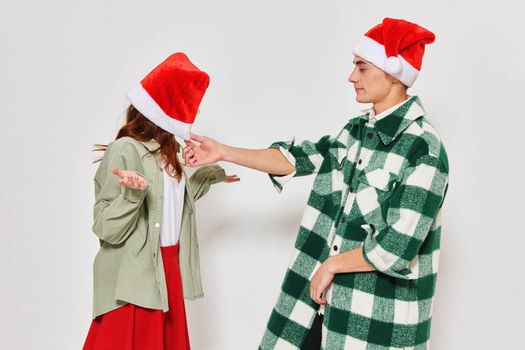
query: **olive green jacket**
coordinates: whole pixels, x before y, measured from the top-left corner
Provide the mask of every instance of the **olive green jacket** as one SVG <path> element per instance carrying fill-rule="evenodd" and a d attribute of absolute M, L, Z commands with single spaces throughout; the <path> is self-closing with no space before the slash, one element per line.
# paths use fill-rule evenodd
<path fill-rule="evenodd" d="M 129 137 L 123 137 L 109 144 L 94 178 L 95 186 L 95 199 L 93 232 L 100 238 L 100 249 L 94 260 L 94 289 L 93 318 L 129 303 L 153 309 L 168 311 L 167 291 L 162 258 L 160 251 L 160 227 L 163 204 L 163 176 L 160 165 L 160 151 L 153 155 L 148 152 L 157 149 L 159 145 L 156 141 L 141 142 Z M 201 282 L 194 202 L 208 192 L 210 185 L 223 181 L 226 174 L 221 167 L 215 165 L 199 168 L 186 182 L 184 202 L 179 243 L 180 244 L 179 259 L 184 297 L 190 299 L 201 298 L 203 294 Z M 149 185 L 145 191 L 119 186 L 117 176 L 111 173 L 111 167 L 135 171 L 147 179 Z"/>

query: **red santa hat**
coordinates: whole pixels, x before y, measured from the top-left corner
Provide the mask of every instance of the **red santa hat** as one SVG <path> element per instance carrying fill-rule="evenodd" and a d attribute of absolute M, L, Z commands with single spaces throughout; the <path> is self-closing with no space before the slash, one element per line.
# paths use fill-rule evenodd
<path fill-rule="evenodd" d="M 432 32 L 416 24 L 401 19 L 385 18 L 381 24 L 375 26 L 364 35 L 357 46 L 353 51 L 354 55 L 359 56 L 373 64 L 387 73 L 397 78 L 408 87 L 411 87 L 415 81 L 421 69 L 422 61 L 426 44 L 434 42 L 435 36 Z"/>
<path fill-rule="evenodd" d="M 127 98 L 133 106 L 152 122 L 163 129 L 186 140 L 190 140 L 190 131 L 202 99 L 209 84 L 209 76 L 194 65 L 185 54 L 179 52 L 171 55 L 150 72 L 137 86 L 127 93 Z"/>

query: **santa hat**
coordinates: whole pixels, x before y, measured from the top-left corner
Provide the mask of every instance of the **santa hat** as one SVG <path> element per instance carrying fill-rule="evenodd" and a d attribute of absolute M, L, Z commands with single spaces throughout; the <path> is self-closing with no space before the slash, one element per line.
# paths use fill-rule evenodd
<path fill-rule="evenodd" d="M 387 73 L 397 78 L 408 87 L 412 86 L 418 75 L 421 69 L 422 61 L 426 44 L 434 42 L 435 36 L 432 32 L 414 23 L 399 19 L 385 18 L 381 24 L 375 26 L 364 35 L 357 46 L 353 51 L 354 55 L 359 56 L 373 64 Z"/>
<path fill-rule="evenodd" d="M 137 86 L 127 93 L 127 97 L 131 104 L 147 118 L 159 127 L 186 140 L 190 140 L 190 130 L 196 116 L 200 103 L 209 84 L 209 76 L 194 65 L 184 53 L 174 53 L 152 70 Z"/>

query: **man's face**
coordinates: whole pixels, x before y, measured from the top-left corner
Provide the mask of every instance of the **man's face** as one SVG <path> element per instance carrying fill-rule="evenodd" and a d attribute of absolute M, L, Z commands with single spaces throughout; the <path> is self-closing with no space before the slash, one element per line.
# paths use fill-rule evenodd
<path fill-rule="evenodd" d="M 372 64 L 356 55 L 353 62 L 355 67 L 348 79 L 354 86 L 356 93 L 356 100 L 360 103 L 376 103 L 384 100 L 391 90 L 392 88 L 394 78 Z"/>

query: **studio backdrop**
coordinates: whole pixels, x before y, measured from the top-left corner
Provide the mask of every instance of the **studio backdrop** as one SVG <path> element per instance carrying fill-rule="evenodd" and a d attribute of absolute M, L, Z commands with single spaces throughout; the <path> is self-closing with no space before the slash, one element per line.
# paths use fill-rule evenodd
<path fill-rule="evenodd" d="M 266 148 L 274 141 L 294 138 L 316 140 L 323 135 L 336 133 L 366 106 L 357 103 L 352 85 L 346 80 L 353 68 L 352 50 L 363 33 L 386 17 L 403 18 L 423 25 L 436 33 L 437 41 L 427 47 L 421 75 L 409 93 L 420 97 L 431 121 L 444 141 L 450 159 L 450 185 L 444 209 L 440 270 L 432 324 L 432 348 L 439 350 L 523 349 L 525 283 L 523 265 L 525 199 L 523 141 L 525 126 L 522 108 L 525 91 L 523 3 L 517 0 L 488 1 L 282 1 L 201 0 L 197 1 L 37 1 L 23 0 L 0 3 L 0 119 L 0 238 L 0 347 L 4 349 L 80 350 L 92 317 L 92 264 L 99 242 L 91 230 L 95 170 L 92 144 L 112 142 L 122 122 L 127 102 L 124 94 L 158 63 L 174 51 L 185 51 L 212 79 L 192 131 L 235 146 L 250 148 Z M 221 164 L 229 174 L 238 174 L 242 182 L 216 185 L 197 205 L 197 220 L 205 298 L 186 304 L 192 348 L 196 350 L 255 350 L 263 334 L 288 264 L 313 177 L 296 179 L 279 195 L 266 175 L 227 163 Z"/>

